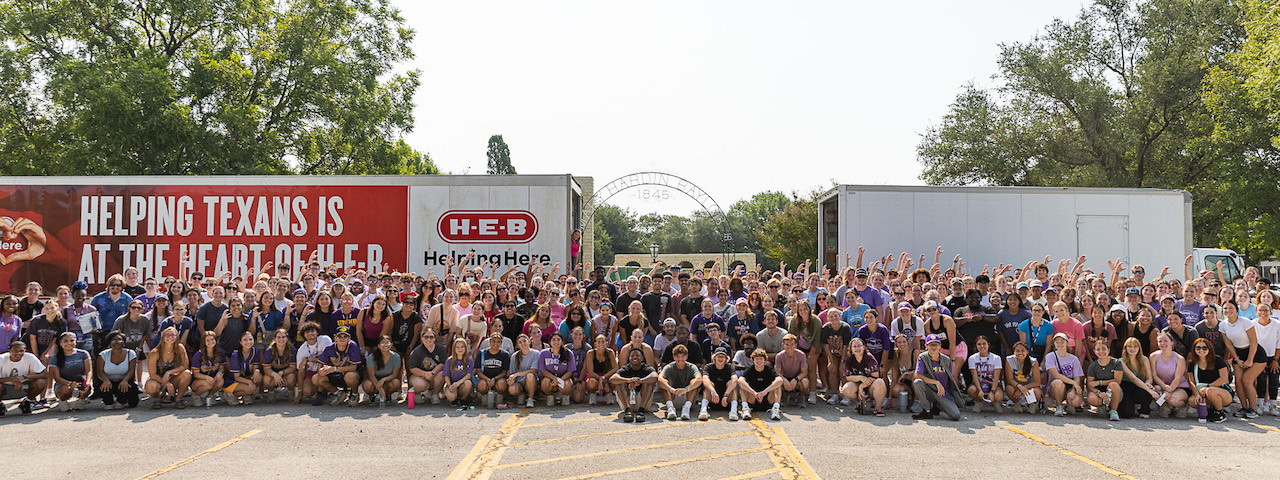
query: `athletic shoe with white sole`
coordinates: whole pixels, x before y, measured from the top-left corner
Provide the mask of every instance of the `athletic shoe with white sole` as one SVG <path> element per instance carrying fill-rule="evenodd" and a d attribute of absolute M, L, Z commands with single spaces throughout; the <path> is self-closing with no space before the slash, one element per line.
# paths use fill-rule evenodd
<path fill-rule="evenodd" d="M 775 420 L 776 421 L 781 419 L 780 412 L 780 408 L 777 406 L 775 406 L 770 409 L 770 416 L 771 420 Z"/>

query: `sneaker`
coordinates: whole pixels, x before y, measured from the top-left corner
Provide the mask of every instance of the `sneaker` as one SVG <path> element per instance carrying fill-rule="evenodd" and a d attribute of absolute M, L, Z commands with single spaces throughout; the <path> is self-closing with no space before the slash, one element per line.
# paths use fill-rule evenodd
<path fill-rule="evenodd" d="M 529 397 L 528 399 L 527 397 L 525 404 L 527 408 L 532 408 L 536 405 L 533 404 L 535 403 L 533 398 Z"/>
<path fill-rule="evenodd" d="M 1013 404 L 1012 407 L 1012 411 L 1015 413 L 1023 413 L 1024 407 L 1024 405 L 1020 404 Z"/>
<path fill-rule="evenodd" d="M 912 415 L 912 418 L 916 420 L 925 420 L 934 418 L 934 415 L 929 411 L 923 409 L 917 413 Z"/>
<path fill-rule="evenodd" d="M 357 405 L 361 395 L 357 392 L 352 392 L 352 394 L 348 396 L 348 407 L 354 407 Z"/>
<path fill-rule="evenodd" d="M 440 395 L 437 393 L 431 393 L 429 396 L 430 403 L 433 405 L 438 405 L 440 402 Z"/>
<path fill-rule="evenodd" d="M 851 400 L 849 398 L 845 397 L 840 400 L 840 405 L 843 406 L 848 406 L 851 404 Z"/>
<path fill-rule="evenodd" d="M 682 412 L 679 418 L 681 422 L 682 421 L 688 421 L 690 420 L 690 416 L 688 413 Z"/>
<path fill-rule="evenodd" d="M 1004 405 L 1002 402 L 993 402 L 994 409 L 996 413 L 1003 413 L 1003 409 Z"/>
<path fill-rule="evenodd" d="M 667 411 L 666 418 L 667 420 L 672 421 L 676 420 L 678 418 L 676 412 L 672 409 Z"/>
<path fill-rule="evenodd" d="M 64 400 L 59 402 L 58 406 L 59 410 L 63 412 L 67 412 L 71 410 L 71 400 Z"/>
<path fill-rule="evenodd" d="M 776 421 L 781 420 L 780 409 L 778 406 L 775 406 L 770 409 L 770 419 Z"/>
<path fill-rule="evenodd" d="M 1117 411 L 1115 410 L 1110 410 L 1109 416 L 1109 420 L 1112 421 L 1118 421 L 1121 419 L 1120 418 Z"/>
<path fill-rule="evenodd" d="M 811 404 L 816 404 L 817 402 L 817 396 L 815 392 L 810 392 L 808 398 L 808 403 Z"/>
<path fill-rule="evenodd" d="M 699 411 L 698 420 L 703 421 L 708 421 L 709 419 L 709 415 L 708 411 L 704 408 Z"/>
<path fill-rule="evenodd" d="M 975 404 L 971 407 L 971 411 L 974 413 L 980 413 L 981 408 L 979 404 Z"/>
<path fill-rule="evenodd" d="M 337 406 L 347 402 L 349 394 L 350 393 L 344 390 L 339 390 L 336 395 L 334 395 L 330 402 L 330 406 Z"/>
<path fill-rule="evenodd" d="M 1214 423 L 1221 423 L 1225 421 L 1227 417 L 1225 411 L 1220 410 L 1213 412 L 1211 412 L 1208 419 Z"/>
<path fill-rule="evenodd" d="M 551 407 L 555 405 L 555 400 L 556 400 L 554 395 L 547 395 L 546 400 L 546 405 L 547 407 Z"/>
<path fill-rule="evenodd" d="M 588 405 L 595 405 L 596 403 L 596 395 L 595 393 L 591 393 L 588 397 Z"/>
<path fill-rule="evenodd" d="M 1249 419 L 1253 419 L 1258 417 L 1259 415 L 1255 409 L 1248 409 L 1245 413 L 1245 418 Z"/>
<path fill-rule="evenodd" d="M 239 404 L 239 402 L 234 395 L 228 394 L 223 396 L 223 399 L 226 404 L 230 406 L 234 406 Z"/>
<path fill-rule="evenodd" d="M 741 418 L 744 420 L 748 420 L 752 419 L 751 409 L 749 405 L 744 404 L 742 407 L 742 411 Z"/>
<path fill-rule="evenodd" d="M 738 421 L 740 418 L 738 412 L 734 410 L 731 410 L 727 418 L 731 421 Z"/>
<path fill-rule="evenodd" d="M 248 395 L 243 398 L 243 403 L 246 405 L 252 405 L 253 403 L 253 395 Z"/>
<path fill-rule="evenodd" d="M 20 402 L 19 406 L 21 411 L 23 415 L 31 415 L 33 410 L 34 402 L 29 400 L 25 399 Z"/>
<path fill-rule="evenodd" d="M 916 413 L 920 413 L 922 410 L 922 404 L 917 400 L 912 402 L 912 404 L 909 410 L 912 412 Z"/>
<path fill-rule="evenodd" d="M 883 417 L 885 416 L 885 412 L 881 409 L 877 408 L 874 413 L 876 417 Z"/>
<path fill-rule="evenodd" d="M 1239 418 L 1243 418 L 1245 415 L 1245 409 L 1242 408 L 1237 410 L 1232 414 L 1235 417 Z"/>
<path fill-rule="evenodd" d="M 563 406 L 568 406 L 571 404 L 571 400 L 572 400 L 570 395 L 563 395 L 561 399 L 561 402 Z"/>
<path fill-rule="evenodd" d="M 1058 405 L 1055 410 L 1054 412 L 1054 416 L 1060 417 L 1064 416 L 1064 410 L 1062 406 Z"/>
<path fill-rule="evenodd" d="M 1076 407 L 1068 405 L 1066 408 L 1066 413 L 1069 415 L 1075 415 L 1077 412 Z"/>
<path fill-rule="evenodd" d="M 632 412 L 628 411 L 624 411 L 619 414 L 619 418 L 620 417 L 624 423 L 631 423 L 635 421 L 635 419 Z"/>
<path fill-rule="evenodd" d="M 321 392 L 317 392 L 313 397 L 311 404 L 314 406 L 319 406 L 324 403 L 325 398 L 325 394 Z"/>
<path fill-rule="evenodd" d="M 1174 417 L 1179 418 L 1187 418 L 1189 408 L 1185 407 L 1181 408 L 1173 409 L 1173 413 Z"/>

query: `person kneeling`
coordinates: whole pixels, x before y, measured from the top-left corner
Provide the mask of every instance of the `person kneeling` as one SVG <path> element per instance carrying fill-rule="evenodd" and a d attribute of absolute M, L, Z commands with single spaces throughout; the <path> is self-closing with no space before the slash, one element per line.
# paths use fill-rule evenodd
<path fill-rule="evenodd" d="M 880 376 L 879 366 L 874 355 L 869 354 L 861 339 L 855 337 L 849 342 L 850 355 L 844 360 L 844 376 L 845 382 L 841 390 L 843 396 L 854 401 L 859 414 L 868 414 L 867 400 L 871 398 L 873 402 L 870 407 L 878 417 L 885 416 L 882 408 L 887 391 L 887 387 L 884 381 Z"/>
<path fill-rule="evenodd" d="M 335 406 L 345 403 L 353 407 L 358 401 L 358 393 L 353 391 L 360 383 L 360 376 L 357 370 L 362 358 L 358 347 L 350 339 L 350 327 L 343 326 L 338 328 L 334 336 L 334 343 L 326 348 L 320 356 L 321 366 L 316 375 L 312 377 L 316 387 L 321 392 L 330 393 L 334 392 L 338 393 L 330 403 Z"/>
<path fill-rule="evenodd" d="M 658 376 L 654 368 L 644 361 L 643 351 L 639 349 L 631 349 L 628 355 L 628 362 L 620 368 L 608 380 L 610 384 L 615 386 L 614 391 L 619 405 L 622 409 L 620 416 L 624 422 L 644 422 L 646 418 L 646 411 L 645 407 L 651 403 L 655 385 L 658 381 Z"/>
<path fill-rule="evenodd" d="M 674 361 L 666 365 L 659 376 L 658 383 L 663 393 L 666 404 L 667 412 L 666 419 L 673 420 L 677 419 L 674 403 L 682 403 L 680 420 L 690 420 L 690 411 L 693 400 L 697 399 L 699 390 L 701 386 L 701 375 L 697 367 L 687 361 L 689 355 L 688 348 L 684 345 L 676 345 L 672 351 Z"/>
<path fill-rule="evenodd" d="M 950 357 L 941 354 L 941 338 L 935 334 L 925 335 L 927 350 L 918 356 L 916 370 L 917 376 L 913 383 L 917 399 L 923 404 L 921 412 L 912 416 L 913 420 L 930 419 L 939 413 L 944 413 L 954 421 L 960 420 L 961 416 L 954 399 L 958 397 L 955 384 L 951 381 L 953 370 Z"/>
<path fill-rule="evenodd" d="M 1094 349 L 1097 359 L 1087 368 L 1088 403 L 1097 408 L 1099 415 L 1108 415 L 1111 421 L 1119 421 L 1118 407 L 1122 399 L 1122 394 L 1119 375 L 1123 375 L 1123 367 L 1120 360 L 1109 356 L 1109 346 L 1107 342 L 1095 342 Z"/>

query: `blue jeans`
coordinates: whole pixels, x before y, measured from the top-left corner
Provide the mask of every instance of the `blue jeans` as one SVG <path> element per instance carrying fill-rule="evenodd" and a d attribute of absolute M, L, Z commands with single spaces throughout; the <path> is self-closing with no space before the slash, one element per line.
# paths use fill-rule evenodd
<path fill-rule="evenodd" d="M 957 421 L 961 418 L 960 412 L 954 401 L 942 395 L 940 395 L 935 386 L 925 382 L 923 379 L 914 379 L 913 386 L 917 398 L 921 403 L 923 408 L 926 410 L 936 407 L 952 420 Z"/>

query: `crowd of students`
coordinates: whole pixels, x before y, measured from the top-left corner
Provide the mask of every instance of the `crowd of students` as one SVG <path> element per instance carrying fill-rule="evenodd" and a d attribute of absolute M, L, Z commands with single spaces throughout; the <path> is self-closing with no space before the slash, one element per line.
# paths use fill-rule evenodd
<path fill-rule="evenodd" d="M 21 391 L 20 412 L 56 405 L 60 411 L 80 410 L 97 400 L 108 410 L 136 406 L 149 399 L 149 408 L 252 404 L 256 401 L 344 405 L 448 404 L 462 408 L 616 402 L 623 422 L 642 422 L 659 410 L 670 420 L 706 419 L 723 410 L 731 421 L 761 415 L 780 420 L 782 409 L 824 403 L 879 417 L 893 410 L 924 420 L 940 415 L 959 421 L 963 409 L 1063 414 L 1089 409 L 1112 421 L 1155 414 L 1217 421 L 1280 414 L 1277 404 L 1280 297 L 1250 268 L 1239 278 L 1221 280 L 1219 271 L 1185 272 L 1184 278 L 1149 277 L 1142 266 L 1109 261 L 1107 270 L 1093 271 L 1078 260 L 995 267 L 971 276 L 962 274 L 959 255 L 949 269 L 937 262 L 930 269 L 916 268 L 906 254 L 863 264 L 862 252 L 841 271 L 734 269 L 722 273 L 718 262 L 707 270 L 655 267 L 647 273 L 618 279 L 615 269 L 596 268 L 583 280 L 540 266 L 505 269 L 449 264 L 442 276 L 342 270 L 313 261 L 298 269 L 270 266 L 240 277 L 204 278 L 200 273 L 142 280 L 134 268 L 108 278 L 104 292 L 88 292 L 83 281 L 58 287 L 46 298 L 43 284 L 29 283 L 25 295 L 0 298 L 0 339 L 10 350 L 0 356 L 0 391 Z"/>

